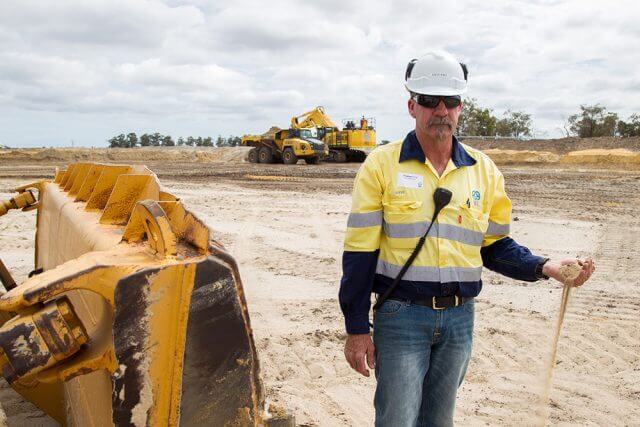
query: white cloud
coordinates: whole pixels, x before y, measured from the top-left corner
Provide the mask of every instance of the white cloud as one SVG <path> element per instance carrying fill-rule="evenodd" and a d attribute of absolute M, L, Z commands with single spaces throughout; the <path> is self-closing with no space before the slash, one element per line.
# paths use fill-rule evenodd
<path fill-rule="evenodd" d="M 274 124 L 285 127 L 291 116 L 323 104 L 336 122 L 363 114 L 377 117 L 379 139 L 398 139 L 412 126 L 406 114 L 406 95 L 401 82 L 407 60 L 431 49 L 446 48 L 468 64 L 470 71 L 470 95 L 499 114 L 508 109 L 532 113 L 535 127 L 551 136 L 558 135 L 563 120 L 584 104 L 601 103 L 624 118 L 640 109 L 639 28 L 640 7 L 630 0 L 609 3 L 587 0 L 522 0 L 510 2 L 469 0 L 447 4 L 410 0 L 387 2 L 325 0 L 305 3 L 288 0 L 263 1 L 147 0 L 26 0 L 18 2 L 0 2 L 0 110 L 7 145 L 67 144 L 70 139 L 99 146 L 115 132 L 156 130 L 177 135 L 222 135 L 262 131 Z"/>

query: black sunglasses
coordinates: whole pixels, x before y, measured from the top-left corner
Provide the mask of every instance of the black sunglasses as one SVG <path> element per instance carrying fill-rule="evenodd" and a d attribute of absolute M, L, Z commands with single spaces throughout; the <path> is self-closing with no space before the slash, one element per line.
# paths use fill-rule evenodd
<path fill-rule="evenodd" d="M 419 94 L 412 95 L 412 99 L 420 105 L 427 108 L 436 108 L 441 100 L 443 101 L 446 108 L 451 109 L 460 106 L 462 101 L 460 96 L 438 96 Z"/>

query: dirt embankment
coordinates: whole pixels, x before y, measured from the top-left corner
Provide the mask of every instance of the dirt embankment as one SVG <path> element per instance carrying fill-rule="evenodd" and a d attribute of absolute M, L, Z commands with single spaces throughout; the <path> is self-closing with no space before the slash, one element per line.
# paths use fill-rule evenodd
<path fill-rule="evenodd" d="M 464 139 L 464 143 L 481 150 L 491 157 L 498 164 L 578 164 L 604 166 L 611 165 L 622 165 L 635 169 L 640 167 L 640 138 L 562 138 L 564 139 L 523 141 L 506 139 L 490 140 Z M 39 164 L 46 162 L 50 164 L 88 161 L 134 163 L 151 163 L 155 162 L 168 163 L 244 163 L 251 147 L 226 147 L 222 148 L 212 147 L 141 147 L 130 149 L 89 148 L 7 149 L 0 149 L 0 165 L 14 162 Z"/>
<path fill-rule="evenodd" d="M 496 140 L 486 139 L 463 139 L 464 143 L 481 150 L 491 157 L 498 164 L 576 164 L 605 166 L 610 165 L 624 165 L 635 169 L 640 167 L 640 138 L 623 138 L 604 137 L 600 138 L 568 138 L 544 140 L 533 140 L 525 141 L 510 139 L 500 139 Z"/>
<path fill-rule="evenodd" d="M 561 155 L 576 151 L 599 149 L 611 150 L 616 149 L 624 149 L 636 152 L 640 152 L 640 137 L 620 138 L 612 137 L 582 138 L 570 137 L 572 138 L 523 140 L 509 139 L 461 139 L 464 143 L 483 151 L 491 149 L 521 151 L 526 150 L 540 152 L 548 152 Z"/>
<path fill-rule="evenodd" d="M 65 162 L 91 161 L 106 162 L 140 162 L 159 161 L 182 162 L 242 162 L 250 148 L 244 147 L 171 147 L 141 147 L 137 148 L 60 148 L 0 149 L 0 161 L 52 162 L 50 161 Z"/>

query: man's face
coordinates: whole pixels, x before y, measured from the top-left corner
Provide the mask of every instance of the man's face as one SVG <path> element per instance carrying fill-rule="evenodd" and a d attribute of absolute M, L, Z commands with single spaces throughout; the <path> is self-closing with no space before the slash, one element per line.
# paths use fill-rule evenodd
<path fill-rule="evenodd" d="M 426 137 L 438 140 L 443 140 L 450 139 L 455 131 L 460 113 L 462 109 L 462 104 L 451 109 L 447 109 L 442 100 L 435 108 L 428 108 L 420 105 L 412 99 L 409 99 L 408 104 L 409 113 L 415 120 L 415 128 L 418 136 Z"/>

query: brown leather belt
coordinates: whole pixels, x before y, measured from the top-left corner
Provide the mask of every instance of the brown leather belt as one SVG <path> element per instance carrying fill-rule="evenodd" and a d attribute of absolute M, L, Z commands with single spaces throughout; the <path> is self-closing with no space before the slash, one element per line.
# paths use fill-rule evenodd
<path fill-rule="evenodd" d="M 460 306 L 473 299 L 473 297 L 459 297 L 455 295 L 454 296 L 438 297 L 432 297 L 427 299 L 419 300 L 406 300 L 395 298 L 389 298 L 390 300 L 403 301 L 409 301 L 413 304 L 429 307 L 435 310 L 442 310 L 447 308 L 451 308 L 455 307 Z"/>

